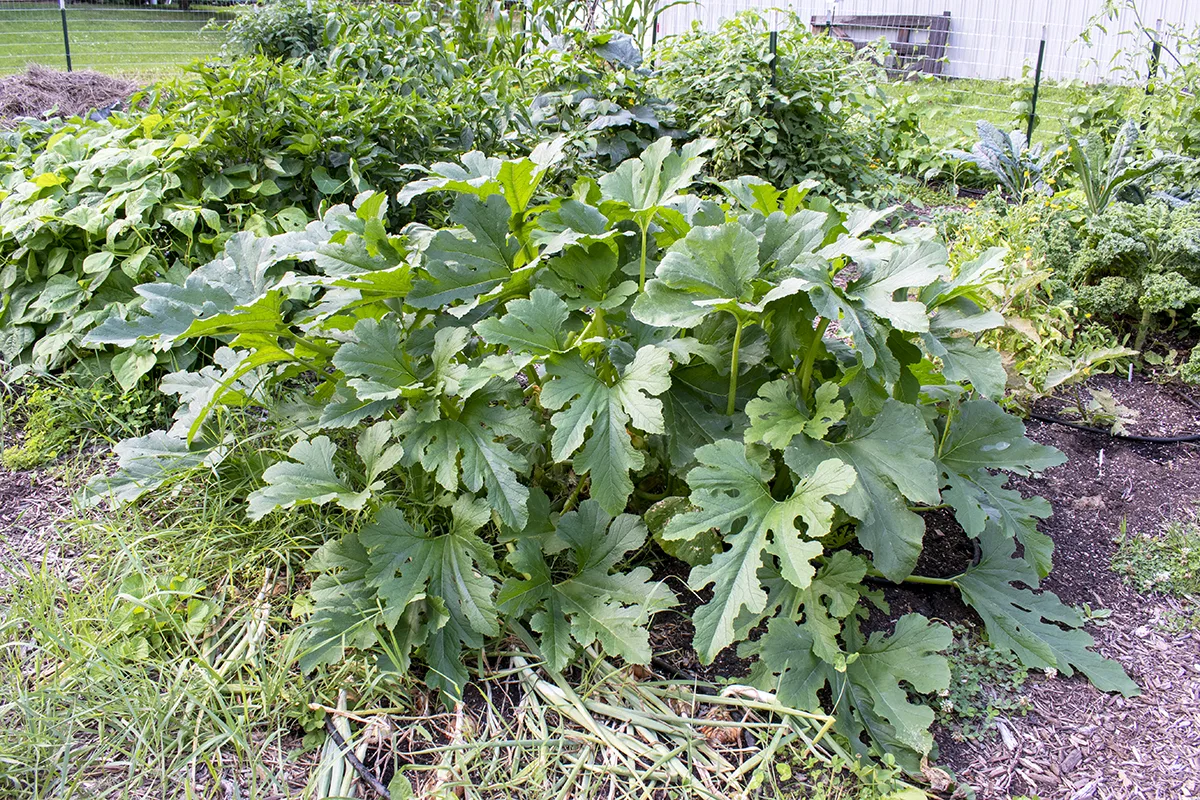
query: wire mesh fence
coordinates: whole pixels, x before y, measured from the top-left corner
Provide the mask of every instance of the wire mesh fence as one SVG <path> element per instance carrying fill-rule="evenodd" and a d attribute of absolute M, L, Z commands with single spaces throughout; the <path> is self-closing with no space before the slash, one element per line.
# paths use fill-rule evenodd
<path fill-rule="evenodd" d="M 93 0 L 89 2 L 50 0 L 0 0 L 0 75 L 22 71 L 29 63 L 56 68 L 91 69 L 114 74 L 150 75 L 168 72 L 196 59 L 217 53 L 225 39 L 215 22 L 230 18 L 236 7 L 232 2 L 198 2 L 194 0 L 148 0 L 144 2 Z"/>

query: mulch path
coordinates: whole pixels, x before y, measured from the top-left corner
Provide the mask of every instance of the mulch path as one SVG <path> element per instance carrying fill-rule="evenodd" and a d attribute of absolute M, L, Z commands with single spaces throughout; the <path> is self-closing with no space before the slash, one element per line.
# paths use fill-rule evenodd
<path fill-rule="evenodd" d="M 1102 655 L 1118 660 L 1142 688 L 1142 695 L 1129 699 L 1097 691 L 1083 677 L 1039 679 L 1027 687 L 1032 706 L 1026 716 L 1000 720 L 997 735 L 963 744 L 942 737 L 941 763 L 953 769 L 984 800 L 1034 794 L 1044 800 L 1140 798 L 1170 800 L 1200 796 L 1200 633 L 1170 633 L 1166 622 L 1180 606 L 1170 598 L 1139 595 L 1109 569 L 1123 519 L 1130 533 L 1158 533 L 1166 521 L 1193 518 L 1200 500 L 1200 446 L 1193 444 L 1161 445 L 1133 443 L 1045 423 L 1030 422 L 1029 437 L 1065 451 L 1070 461 L 1038 477 L 1013 480 L 1024 493 L 1044 495 L 1056 512 L 1041 528 L 1055 540 L 1055 567 L 1045 584 L 1066 602 L 1113 610 L 1106 625 L 1090 626 Z M 1200 410 L 1162 388 L 1137 378 L 1130 382 L 1110 376 L 1094 379 L 1088 386 L 1109 389 L 1120 402 L 1142 412 L 1130 431 L 1142 435 L 1172 435 L 1200 431 Z M 1051 400 L 1039 404 L 1038 411 L 1055 415 L 1064 404 Z"/>
<path fill-rule="evenodd" d="M 71 572 L 73 563 L 79 554 L 75 545 L 57 522 L 71 513 L 70 489 L 49 471 L 27 471 L 13 472 L 0 466 L 0 598 L 15 578 L 31 569 L 36 570 L 43 566 L 67 574 Z"/>

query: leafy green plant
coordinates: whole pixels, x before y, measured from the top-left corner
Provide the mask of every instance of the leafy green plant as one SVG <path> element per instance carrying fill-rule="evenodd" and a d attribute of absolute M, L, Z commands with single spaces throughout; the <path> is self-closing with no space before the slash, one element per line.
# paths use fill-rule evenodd
<path fill-rule="evenodd" d="M 1044 152 L 1041 144 L 1030 146 L 1024 134 L 1018 130 L 1005 134 L 993 124 L 985 120 L 979 120 L 977 124 L 978 141 L 969 152 L 956 149 L 945 151 L 948 156 L 974 164 L 978 169 L 992 174 L 1009 197 L 1020 200 L 1028 191 L 1043 193 L 1049 188 L 1043 176 L 1048 171 L 1057 152 Z"/>
<path fill-rule="evenodd" d="M 220 606 L 205 594 L 206 587 L 201 581 L 181 575 L 166 577 L 136 573 L 128 576 L 117 586 L 117 600 L 113 613 L 113 631 L 124 639 L 122 647 L 127 648 L 128 658 L 147 658 L 151 652 L 161 653 L 170 637 L 198 639 L 220 611 Z"/>
<path fill-rule="evenodd" d="M 664 102 L 652 96 L 649 89 L 649 72 L 642 67 L 642 56 L 628 35 L 611 33 L 591 34 L 575 31 L 561 36 L 559 46 L 540 49 L 528 55 L 522 64 L 531 83 L 544 87 L 530 104 L 529 121 L 542 136 L 564 138 L 567 154 L 562 171 L 571 175 L 598 174 L 639 153 L 667 132 L 659 117 L 666 110 Z"/>
<path fill-rule="evenodd" d="M 791 185 L 807 179 L 825 180 L 844 190 L 867 189 L 881 179 L 868 167 L 880 146 L 871 123 L 873 82 L 880 70 L 869 62 L 855 58 L 852 47 L 834 38 L 810 34 L 807 22 L 794 14 L 781 18 L 777 30 L 777 56 L 772 62 L 766 18 L 751 11 L 725 20 L 718 30 L 708 32 L 697 29 L 662 42 L 657 53 L 659 63 L 652 86 L 655 94 L 672 104 L 673 112 L 665 118 L 674 127 L 717 141 L 711 168 L 718 177 L 729 178 L 749 172 L 777 185 Z"/>
<path fill-rule="evenodd" d="M 1140 205 L 1117 202 L 1099 215 L 1088 220 L 1078 233 L 1078 251 L 1065 276 L 1073 286 L 1076 300 L 1081 309 L 1098 317 L 1110 319 L 1124 315 L 1137 318 L 1134 348 L 1141 350 L 1156 320 L 1166 317 L 1172 326 L 1200 301 L 1200 223 L 1196 210 L 1189 207 L 1175 208 L 1157 202 Z"/>
<path fill-rule="evenodd" d="M 694 561 L 688 585 L 707 599 L 693 614 L 695 649 L 705 664 L 733 645 L 759 660 L 752 680 L 796 708 L 830 710 L 849 749 L 916 769 L 932 747 L 932 711 L 908 696 L 946 688 L 948 630 L 916 614 L 904 615 L 890 632 L 863 633 L 864 601 L 880 601 L 865 576 L 956 587 L 983 618 L 990 640 L 1031 666 L 1081 671 L 1106 690 L 1137 691 L 1118 666 L 1093 653 L 1079 613 L 1035 589 L 1051 567 L 1051 541 L 1035 528 L 1050 506 L 1006 487 L 1007 473 L 1029 474 L 1062 463 L 1062 454 L 1024 438 L 1023 425 L 988 398 L 1004 392 L 998 354 L 975 344 L 974 335 L 1003 321 L 975 300 L 992 255 L 949 276 L 945 249 L 921 233 L 872 234 L 887 212 L 844 209 L 748 178 L 727 182 L 715 200 L 686 193 L 703 166 L 699 144 L 674 153 L 665 139 L 597 181 L 580 180 L 568 197 L 547 192 L 562 143 L 545 143 L 526 159 L 504 160 L 473 152 L 401 190 L 402 203 L 435 191 L 455 196 L 449 228 L 388 233 L 386 195 L 366 192 L 298 232 L 263 239 L 244 232 L 230 239 L 224 257 L 192 273 L 184 286 L 141 287 L 147 300 L 136 318 L 106 322 L 91 333 L 92 342 L 164 350 L 186 340 L 216 339 L 213 364 L 167 376 L 161 388 L 181 399 L 173 428 L 119 444 L 120 470 L 90 484 L 95 499 L 130 500 L 196 469 L 261 473 L 246 508 L 256 518 L 302 506 L 338 507 L 363 519 L 353 532 L 326 542 L 317 553 L 304 670 L 338 662 L 354 651 L 373 650 L 402 673 L 423 663 L 425 682 L 455 701 L 468 678 L 463 656 L 509 628 L 531 627 L 551 669 L 563 669 L 588 646 L 639 664 L 651 658 L 647 624 L 676 598 L 637 558 L 650 530 Z M 913 576 L 925 529 L 921 511 L 945 502 L 983 549 L 983 560 L 950 579 Z M 235 458 L 217 423 L 244 414 L 272 419 L 298 439 L 264 471 Z"/>
<path fill-rule="evenodd" d="M 985 735 L 996 718 L 1004 714 L 1023 715 L 1030 706 L 1029 699 L 1020 693 L 1028 677 L 1028 671 L 1016 656 L 981 639 L 976 631 L 963 625 L 954 625 L 952 646 L 947 650 L 947 659 L 951 667 L 951 678 L 948 688 L 929 698 L 939 722 L 951 727 L 951 736 L 958 741 L 977 739 Z"/>
<path fill-rule="evenodd" d="M 1084 194 L 1088 208 L 1093 215 L 1102 213 L 1115 198 L 1134 189 L 1138 181 L 1170 166 L 1176 165 L 1185 160 L 1177 156 L 1159 156 L 1139 164 L 1131 163 L 1140 134 L 1140 128 L 1136 122 L 1129 120 L 1118 130 L 1110 151 L 1097 133 L 1089 133 L 1081 139 L 1068 134 L 1067 154 L 1076 182 Z"/>

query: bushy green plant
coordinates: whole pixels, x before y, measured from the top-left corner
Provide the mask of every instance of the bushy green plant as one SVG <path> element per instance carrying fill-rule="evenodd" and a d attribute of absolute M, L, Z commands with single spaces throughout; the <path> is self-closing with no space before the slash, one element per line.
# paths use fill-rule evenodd
<path fill-rule="evenodd" d="M 750 177 L 728 182 L 718 200 L 686 194 L 701 166 L 702 144 L 674 152 L 665 138 L 596 181 L 582 180 L 568 197 L 544 192 L 562 143 L 539 146 L 529 158 L 505 161 L 473 152 L 403 189 L 401 202 L 432 192 L 455 196 L 450 228 L 388 233 L 386 195 L 367 192 L 299 232 L 267 238 L 238 233 L 222 258 L 192 273 L 184 286 L 155 285 L 135 320 L 110 320 L 91 333 L 96 343 L 169 349 L 181 340 L 216 339 L 213 364 L 167 376 L 161 388 L 181 400 L 173 428 L 119 444 L 121 470 L 90 485 L 95 499 L 131 500 L 194 469 L 232 469 L 216 420 L 248 413 L 295 431 L 296 441 L 266 468 L 246 505 L 252 519 L 302 506 L 336 506 L 361 515 L 362 524 L 317 552 L 304 670 L 336 662 L 352 651 L 376 651 L 396 671 L 424 663 L 426 683 L 453 701 L 463 696 L 465 655 L 512 626 L 531 626 L 549 669 L 561 672 L 585 646 L 640 664 L 651 658 L 647 624 L 677 598 L 636 556 L 653 534 L 691 562 L 690 587 L 712 592 L 694 614 L 694 647 L 705 664 L 734 644 L 758 662 L 751 680 L 798 708 L 833 707 L 837 731 L 855 753 L 886 755 L 913 771 L 930 751 L 933 713 L 908 695 L 946 688 L 948 630 L 914 613 L 901 617 L 891 634 L 862 632 L 867 602 L 880 602 L 866 576 L 955 587 L 980 614 L 992 642 L 1029 666 L 1083 672 L 1104 690 L 1137 691 L 1118 666 L 1094 654 L 1079 613 L 1035 589 L 1051 567 L 1051 541 L 1035 528 L 1050 506 L 1005 487 L 1008 472 L 1028 474 L 1062 462 L 1062 454 L 1024 438 L 1022 424 L 989 399 L 1004 392 L 999 356 L 974 344 L 973 334 L 1001 323 L 979 294 L 998 252 L 947 274 L 945 249 L 917 230 L 892 237 L 871 232 L 884 214 L 830 206 Z M 952 578 L 913 576 L 925 529 L 921 511 L 946 502 L 983 549 L 980 561 Z"/>
<path fill-rule="evenodd" d="M 1137 321 L 1134 348 L 1140 350 L 1157 319 L 1184 320 L 1200 300 L 1200 211 L 1190 206 L 1175 208 L 1160 202 L 1137 205 L 1119 202 L 1110 205 L 1106 211 L 1088 220 L 1078 232 L 1078 254 L 1072 261 L 1066 277 L 1075 289 L 1076 301 L 1084 311 L 1107 320 L 1122 316 L 1133 316 Z"/>
<path fill-rule="evenodd" d="M 869 122 L 871 85 L 881 72 L 867 61 L 856 59 L 851 46 L 832 37 L 810 34 L 806 23 L 793 13 L 780 20 L 776 60 L 771 62 L 767 22 L 755 12 L 745 12 L 725 21 L 717 31 L 704 31 L 698 28 L 665 41 L 656 53 L 659 63 L 653 87 L 659 96 L 672 103 L 675 110 L 669 119 L 673 126 L 717 141 L 712 167 L 717 176 L 730 177 L 749 172 L 781 186 L 811 178 L 829 181 L 849 191 L 869 186 L 878 180 L 869 167 L 879 148 Z"/>
<path fill-rule="evenodd" d="M 557 46 L 540 49 L 521 62 L 531 85 L 542 87 L 531 103 L 529 120 L 536 135 L 548 137 L 560 136 L 564 138 L 567 158 L 562 172 L 571 175 L 598 174 L 637 154 L 667 131 L 659 118 L 667 109 L 664 102 L 652 96 L 649 89 L 649 71 L 642 67 L 642 57 L 628 35 L 611 33 L 589 34 L 578 31 L 559 38 Z"/>
<path fill-rule="evenodd" d="M 0 148 L 6 155 L 0 180 L 0 366 L 50 370 L 68 364 L 85 352 L 80 337 L 107 315 L 127 313 L 137 283 L 159 280 L 182 281 L 191 269 L 215 256 L 231 232 L 248 229 L 264 236 L 296 228 L 328 203 L 348 200 L 367 185 L 398 185 L 412 176 L 412 163 L 432 161 L 470 148 L 519 149 L 514 122 L 526 100 L 506 77 L 507 63 L 475 69 L 438 47 L 437 28 L 405 35 L 423 37 L 433 58 L 421 60 L 421 50 L 363 77 L 363 64 L 379 64 L 376 55 L 359 52 L 369 43 L 338 40 L 324 61 L 276 63 L 262 56 L 191 66 L 184 77 L 159 84 L 131 101 L 138 111 L 101 121 L 75 120 L 56 126 L 32 122 L 5 136 Z M 128 387 L 154 366 L 156 359 L 140 351 L 114 363 L 114 373 Z"/>

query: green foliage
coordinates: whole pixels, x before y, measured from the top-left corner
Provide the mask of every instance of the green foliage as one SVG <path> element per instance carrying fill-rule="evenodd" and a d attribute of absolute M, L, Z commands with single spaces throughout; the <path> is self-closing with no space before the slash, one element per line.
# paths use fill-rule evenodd
<path fill-rule="evenodd" d="M 1158 535 L 1146 533 L 1130 534 L 1124 524 L 1117 540 L 1118 549 L 1113 558 L 1113 569 L 1140 591 L 1152 591 L 1178 597 L 1200 595 L 1200 531 L 1194 523 L 1172 522 Z"/>
<path fill-rule="evenodd" d="M 515 125 L 525 98 L 512 75 L 513 57 L 447 45 L 432 7 L 364 9 L 351 4 L 327 3 L 322 30 L 323 56 L 277 63 L 261 55 L 191 66 L 182 78 L 158 84 L 130 101 L 139 111 L 99 121 L 74 120 L 58 126 L 32 122 L 2 136 L 0 190 L 0 364 L 46 372 L 88 354 L 82 336 L 109 316 L 126 314 L 137 302 L 132 287 L 148 281 L 182 283 L 191 269 L 212 259 L 233 232 L 246 229 L 262 236 L 295 230 L 330 204 L 351 199 L 366 186 L 399 183 L 412 175 L 412 166 L 473 147 L 492 150 L 514 147 Z M 175 366 L 170 355 L 139 350 L 114 363 L 114 374 L 128 387 L 156 366 Z M 285 2 L 241 18 L 251 20 L 297 10 Z M 396 205 L 397 219 L 410 220 L 415 210 Z"/>
<path fill-rule="evenodd" d="M 952 672 L 948 688 L 928 698 L 938 721 L 950 728 L 952 737 L 957 741 L 979 739 L 987 734 L 994 720 L 1002 715 L 1023 715 L 1030 707 L 1029 699 L 1021 693 L 1030 673 L 1012 653 L 992 645 L 969 628 L 957 624 L 953 629 L 953 641 L 946 654 Z"/>
<path fill-rule="evenodd" d="M 725 196 L 707 200 L 687 193 L 703 165 L 704 141 L 673 151 L 664 139 L 595 182 L 583 178 L 568 197 L 549 192 L 561 142 L 507 162 L 472 152 L 402 189 L 404 203 L 440 191 L 455 196 L 449 227 L 389 234 L 387 197 L 368 191 L 297 233 L 230 238 L 225 255 L 191 274 L 185 285 L 143 285 L 141 313 L 93 330 L 91 342 L 163 351 L 192 340 L 216 340 L 212 365 L 168 375 L 162 388 L 182 401 L 171 430 L 121 444 L 121 470 L 91 486 L 96 495 L 124 501 L 200 468 L 260 476 L 246 507 L 255 519 L 303 505 L 339 506 L 362 523 L 325 543 L 311 561 L 313 606 L 302 664 L 307 671 L 371 650 L 399 673 L 424 663 L 426 683 L 452 701 L 462 697 L 468 655 L 511 626 L 531 626 L 552 668 L 566 668 L 580 647 L 595 647 L 636 664 L 649 660 L 647 623 L 676 598 L 630 558 L 653 535 L 694 562 L 688 585 L 713 592 L 694 614 L 696 650 L 706 664 L 733 643 L 762 656 L 756 682 L 790 702 L 817 709 L 828 686 L 838 708 L 839 731 L 858 754 L 890 755 L 911 771 L 932 748 L 932 712 L 909 697 L 946 688 L 948 631 L 915 614 L 902 618 L 891 635 L 862 633 L 866 574 L 930 582 L 912 574 L 924 525 L 908 503 L 949 504 L 989 556 L 951 583 L 984 615 L 990 639 L 1032 665 L 1083 671 L 1106 688 L 1134 690 L 1119 668 L 1093 654 L 1076 614 L 1049 595 L 1028 592 L 1050 568 L 1050 541 L 1035 529 L 1049 506 L 1005 487 L 1008 472 L 1027 475 L 1062 462 L 1061 453 L 1026 440 L 1021 423 L 983 395 L 996 393 L 997 354 L 975 346 L 971 337 L 1000 323 L 979 294 L 999 255 L 992 252 L 948 275 L 946 251 L 923 233 L 871 234 L 886 212 L 845 209 L 745 177 L 724 183 Z M 287 453 L 251 460 L 221 433 L 223 420 L 267 417 L 297 437 Z M 855 536 L 870 558 L 842 549 Z M 761 623 L 769 635 L 745 642 Z"/>
<path fill-rule="evenodd" d="M 569 158 L 564 166 L 568 174 L 598 174 L 639 153 L 667 131 L 660 117 L 667 109 L 666 104 L 651 94 L 649 72 L 643 66 L 642 57 L 629 35 L 612 33 L 588 34 L 576 31 L 562 37 L 561 46 L 541 48 L 529 54 L 523 62 L 526 78 L 533 85 L 542 87 L 530 103 L 529 122 L 539 134 L 548 137 L 563 136 Z"/>
<path fill-rule="evenodd" d="M 958 150 L 948 150 L 946 155 L 974 164 L 977 168 L 994 176 L 1002 189 L 1013 199 L 1022 199 L 1027 192 L 1045 193 L 1049 187 L 1045 179 L 1057 152 L 1043 153 L 1043 145 L 1030 146 L 1024 133 L 1016 131 L 1006 134 L 987 120 L 980 120 L 977 124 L 978 141 L 969 152 Z"/>
<path fill-rule="evenodd" d="M 750 11 L 725 20 L 717 31 L 706 32 L 698 28 L 663 42 L 656 53 L 660 63 L 652 85 L 657 95 L 673 104 L 667 117 L 674 127 L 717 140 L 712 169 L 721 178 L 751 173 L 777 185 L 789 185 L 811 178 L 828 181 L 848 191 L 869 187 L 877 180 L 868 167 L 878 148 L 870 122 L 871 82 L 878 77 L 877 67 L 855 57 L 852 47 L 834 38 L 809 33 L 807 21 L 794 14 L 779 19 L 776 63 L 770 61 L 767 19 Z"/>
<path fill-rule="evenodd" d="M 1138 181 L 1184 160 L 1176 156 L 1160 156 L 1139 164 L 1131 163 L 1141 133 L 1137 122 L 1130 120 L 1123 124 L 1116 135 L 1110 151 L 1098 133 L 1090 133 L 1081 139 L 1068 135 L 1067 155 L 1074 177 L 1086 199 L 1088 208 L 1093 215 L 1103 212 L 1114 199 L 1135 189 Z"/>
<path fill-rule="evenodd" d="M 134 573 L 122 580 L 117 588 L 117 598 L 112 621 L 114 632 L 123 638 L 122 649 L 126 648 L 130 658 L 147 658 L 151 653 L 160 654 L 168 648 L 170 637 L 198 639 L 220 611 L 220 607 L 205 595 L 206 586 L 201 581 L 181 575 L 166 577 Z"/>
<path fill-rule="evenodd" d="M 110 379 L 100 379 L 83 369 L 58 379 L 35 382 L 27 381 L 7 391 L 5 397 L 0 397 L 0 418 L 9 432 L 20 431 L 20 438 L 0 440 L 5 446 L 0 456 L 0 464 L 11 470 L 24 470 L 41 466 L 78 451 L 86 444 L 99 439 L 109 441 L 142 433 L 161 423 L 167 416 L 166 403 L 148 389 L 130 392 L 124 391 Z"/>
<path fill-rule="evenodd" d="M 1070 263 L 1066 276 L 1075 288 L 1076 301 L 1084 311 L 1107 320 L 1119 315 L 1138 318 L 1136 349 L 1140 349 L 1156 319 L 1187 317 L 1200 299 L 1200 222 L 1196 210 L 1189 207 L 1174 208 L 1159 202 L 1137 205 L 1117 202 L 1085 223 L 1078 233 L 1078 254 Z"/>

